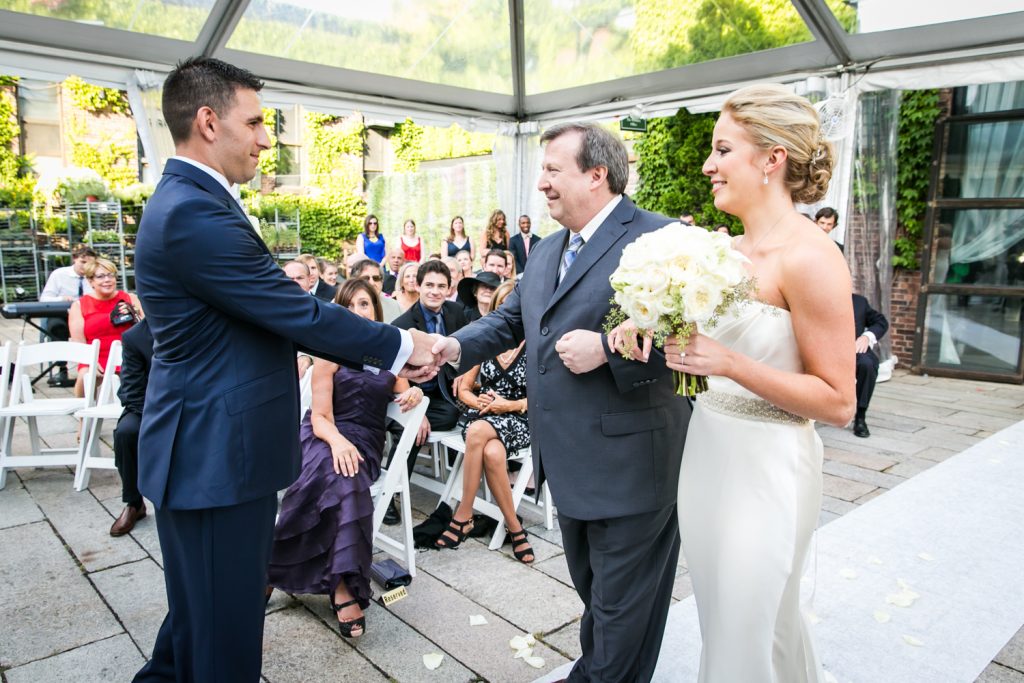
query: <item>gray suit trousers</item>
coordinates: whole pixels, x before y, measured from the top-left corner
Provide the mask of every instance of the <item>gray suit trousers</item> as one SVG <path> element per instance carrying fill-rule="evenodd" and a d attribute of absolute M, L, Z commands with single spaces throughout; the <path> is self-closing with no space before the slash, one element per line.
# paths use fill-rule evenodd
<path fill-rule="evenodd" d="M 566 680 L 574 682 L 630 683 L 650 681 L 656 668 L 677 568 L 680 545 L 676 505 L 672 504 L 657 511 L 616 518 L 595 520 L 577 520 L 558 513 L 565 553 L 572 580 L 585 606 L 580 635 L 582 655 Z"/>

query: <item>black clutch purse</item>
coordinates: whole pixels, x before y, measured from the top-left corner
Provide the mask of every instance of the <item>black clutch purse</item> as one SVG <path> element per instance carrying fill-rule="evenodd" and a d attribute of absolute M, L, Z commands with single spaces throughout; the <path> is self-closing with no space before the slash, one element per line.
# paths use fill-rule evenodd
<path fill-rule="evenodd" d="M 385 559 L 384 561 L 372 563 L 370 570 L 370 574 L 372 579 L 387 590 L 391 590 L 402 586 L 406 586 L 410 585 L 412 578 L 408 571 L 392 559 Z"/>

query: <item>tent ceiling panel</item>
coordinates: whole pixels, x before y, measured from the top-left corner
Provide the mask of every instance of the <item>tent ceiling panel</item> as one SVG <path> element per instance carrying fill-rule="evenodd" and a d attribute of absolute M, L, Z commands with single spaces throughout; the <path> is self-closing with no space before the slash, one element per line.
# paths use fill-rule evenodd
<path fill-rule="evenodd" d="M 758 80 L 792 80 L 797 75 L 849 71 L 891 71 L 903 64 L 961 62 L 1002 57 L 1020 52 L 1024 13 L 1020 0 L 972 0 L 968 2 L 901 0 L 517 0 L 482 2 L 471 0 L 108 0 L 99 3 L 70 0 L 0 0 L 0 72 L 27 71 L 44 56 L 53 70 L 105 78 L 114 73 L 105 66 L 168 72 L 177 61 L 192 55 L 214 55 L 247 68 L 290 93 L 338 94 L 339 100 L 405 106 L 414 117 L 418 111 L 458 119 L 552 118 L 565 110 L 622 111 L 623 104 L 687 99 L 680 94 Z"/>

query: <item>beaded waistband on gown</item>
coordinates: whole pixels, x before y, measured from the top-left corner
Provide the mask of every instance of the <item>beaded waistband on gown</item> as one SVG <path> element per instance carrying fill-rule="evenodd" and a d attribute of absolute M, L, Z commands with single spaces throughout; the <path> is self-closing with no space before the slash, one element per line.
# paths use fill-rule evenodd
<path fill-rule="evenodd" d="M 744 419 L 777 423 L 802 425 L 808 423 L 807 419 L 784 410 L 760 398 L 750 398 L 728 393 L 723 391 L 709 390 L 698 395 L 698 403 L 717 412 Z"/>

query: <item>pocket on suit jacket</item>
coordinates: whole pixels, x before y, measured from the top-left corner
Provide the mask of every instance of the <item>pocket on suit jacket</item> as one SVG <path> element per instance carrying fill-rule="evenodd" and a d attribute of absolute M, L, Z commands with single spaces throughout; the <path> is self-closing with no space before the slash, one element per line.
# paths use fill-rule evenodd
<path fill-rule="evenodd" d="M 289 389 L 288 381 L 294 381 L 294 377 L 289 377 L 289 370 L 278 370 L 268 375 L 242 384 L 224 393 L 224 398 L 227 411 L 229 415 L 237 415 L 269 402 L 287 393 Z"/>
<path fill-rule="evenodd" d="M 619 436 L 666 428 L 668 421 L 668 411 L 662 406 L 642 410 L 601 414 L 601 433 L 606 436 Z"/>

